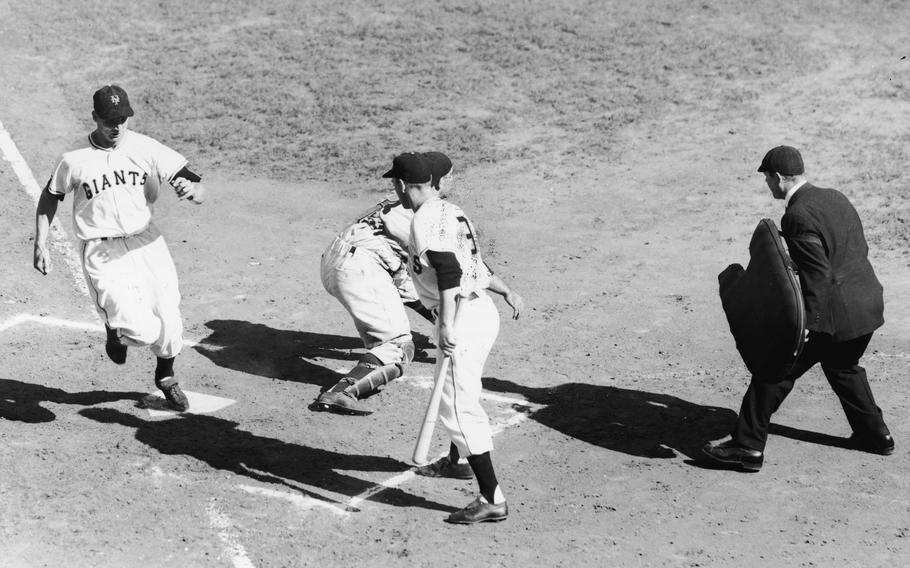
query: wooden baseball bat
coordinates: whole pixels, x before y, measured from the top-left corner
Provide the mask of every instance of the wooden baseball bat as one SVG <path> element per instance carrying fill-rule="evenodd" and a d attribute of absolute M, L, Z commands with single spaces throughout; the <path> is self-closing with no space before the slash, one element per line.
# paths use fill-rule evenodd
<path fill-rule="evenodd" d="M 418 465 L 423 465 L 427 463 L 427 458 L 430 444 L 437 420 L 444 383 L 445 382 L 450 364 L 450 356 L 444 356 L 435 378 L 433 390 L 426 410 L 424 420 L 417 439 L 412 459 Z"/>

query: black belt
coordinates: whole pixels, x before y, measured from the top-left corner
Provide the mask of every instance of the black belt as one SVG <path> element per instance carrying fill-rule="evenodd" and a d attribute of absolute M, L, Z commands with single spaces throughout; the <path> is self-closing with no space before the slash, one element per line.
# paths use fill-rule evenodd
<path fill-rule="evenodd" d="M 348 252 L 352 255 L 355 253 L 357 247 L 355 246 L 351 246 Z"/>

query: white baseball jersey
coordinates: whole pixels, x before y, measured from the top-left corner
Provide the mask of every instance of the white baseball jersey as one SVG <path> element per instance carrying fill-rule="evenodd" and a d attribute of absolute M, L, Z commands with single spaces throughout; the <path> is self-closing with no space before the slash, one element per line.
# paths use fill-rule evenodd
<path fill-rule="evenodd" d="M 90 138 L 76 149 L 64 153 L 47 185 L 47 191 L 58 196 L 74 193 L 73 223 L 76 237 L 82 240 L 81 255 L 85 277 L 100 318 L 111 328 L 118 330 L 124 343 L 131 346 L 148 346 L 157 357 L 172 358 L 181 351 L 183 328 L 177 274 L 165 240 L 153 223 L 151 205 L 157 197 L 159 183 L 172 179 L 188 162 L 183 156 L 152 138 L 128 130 L 118 146 L 110 148 L 100 148 Z"/>
<path fill-rule="evenodd" d="M 426 254 L 428 250 L 439 252 L 453 252 L 458 260 L 462 273 L 460 284 L 460 296 L 468 297 L 474 293 L 482 293 L 490 285 L 490 273 L 483 261 L 477 245 L 477 232 L 460 207 L 442 199 L 435 198 L 425 202 L 415 214 L 412 222 L 409 246 L 411 276 L 421 301 L 429 309 L 437 308 L 440 300 L 436 271 L 429 262 Z"/>
<path fill-rule="evenodd" d="M 499 330 L 499 314 L 490 296 L 485 292 L 490 282 L 490 273 L 483 261 L 476 240 L 477 233 L 473 225 L 458 206 L 438 198 L 423 203 L 413 218 L 409 247 L 410 257 L 409 268 L 422 303 L 429 309 L 437 309 L 440 299 L 436 271 L 428 262 L 427 251 L 454 252 L 462 271 L 457 312 L 454 322 L 457 343 L 444 381 L 439 413 L 440 421 L 462 457 L 481 454 L 492 450 L 492 436 L 487 415 L 480 401 L 483 368 Z M 441 349 L 437 349 L 437 371 L 444 357 Z M 437 339 L 441 321 L 437 320 Z"/>
<path fill-rule="evenodd" d="M 60 196 L 70 193 L 74 194 L 73 223 L 76 237 L 83 240 L 136 234 L 148 228 L 152 213 L 150 204 L 157 196 L 158 185 L 165 180 L 170 181 L 188 162 L 182 155 L 150 137 L 127 130 L 119 146 L 112 148 L 102 148 L 94 144 L 90 137 L 78 148 L 63 154 L 47 186 L 49 193 Z"/>
<path fill-rule="evenodd" d="M 379 210 L 376 214 L 382 222 L 382 227 L 385 234 L 396 241 L 402 250 L 407 250 L 410 236 L 411 223 L 414 215 L 413 211 L 404 207 L 398 202 L 394 203 Z"/>

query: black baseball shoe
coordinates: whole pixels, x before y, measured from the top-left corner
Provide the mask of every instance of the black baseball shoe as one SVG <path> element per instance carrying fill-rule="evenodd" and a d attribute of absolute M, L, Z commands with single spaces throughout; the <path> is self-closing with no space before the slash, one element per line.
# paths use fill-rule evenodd
<path fill-rule="evenodd" d="M 506 519 L 509 513 L 507 503 L 495 504 L 490 503 L 478 497 L 466 507 L 453 513 L 445 519 L 446 522 L 457 524 L 474 524 L 480 522 L 498 522 Z"/>
<path fill-rule="evenodd" d="M 127 355 L 127 346 L 122 343 L 117 331 L 105 324 L 106 335 L 107 337 L 105 347 L 106 352 L 109 358 L 115 363 L 121 365 L 125 363 Z"/>
<path fill-rule="evenodd" d="M 188 411 L 189 405 L 188 399 L 181 389 L 175 377 L 168 377 L 155 381 L 156 386 L 162 391 L 169 407 L 180 412 Z"/>
<path fill-rule="evenodd" d="M 707 444 L 702 448 L 702 452 L 710 458 L 712 462 L 725 468 L 739 470 L 749 472 L 756 472 L 760 470 L 763 464 L 763 452 L 735 444 L 732 440 L 716 444 Z"/>
<path fill-rule="evenodd" d="M 372 410 L 364 408 L 358 404 L 358 400 L 353 396 L 344 391 L 327 391 L 320 394 L 315 401 L 311 404 L 310 409 L 317 411 L 324 411 L 347 415 L 368 415 L 372 413 Z"/>
<path fill-rule="evenodd" d="M 427 465 L 419 467 L 415 470 L 415 474 L 421 476 L 439 478 L 450 478 L 455 479 L 470 480 L 474 478 L 473 470 L 468 463 L 463 463 L 453 462 L 448 455 Z"/>

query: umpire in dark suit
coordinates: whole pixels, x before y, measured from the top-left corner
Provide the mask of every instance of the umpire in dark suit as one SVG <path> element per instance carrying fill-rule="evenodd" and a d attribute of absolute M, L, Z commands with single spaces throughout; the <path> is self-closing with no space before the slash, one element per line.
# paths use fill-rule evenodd
<path fill-rule="evenodd" d="M 753 376 L 744 398 L 731 440 L 705 446 L 702 451 L 718 465 L 755 472 L 761 468 L 771 417 L 792 389 L 796 380 L 818 362 L 824 374 L 840 401 L 853 433 L 850 439 L 851 447 L 886 456 L 894 451 L 894 442 L 873 397 L 864 368 L 858 364 L 876 330 L 884 323 L 882 288 L 867 257 L 868 249 L 860 218 L 849 200 L 837 190 L 816 187 L 806 182 L 802 157 L 796 148 L 779 145 L 768 152 L 759 167 L 774 198 L 786 200 L 786 211 L 781 221 L 781 230 L 799 274 L 806 311 L 806 344 L 792 371 L 783 378 Z"/>

